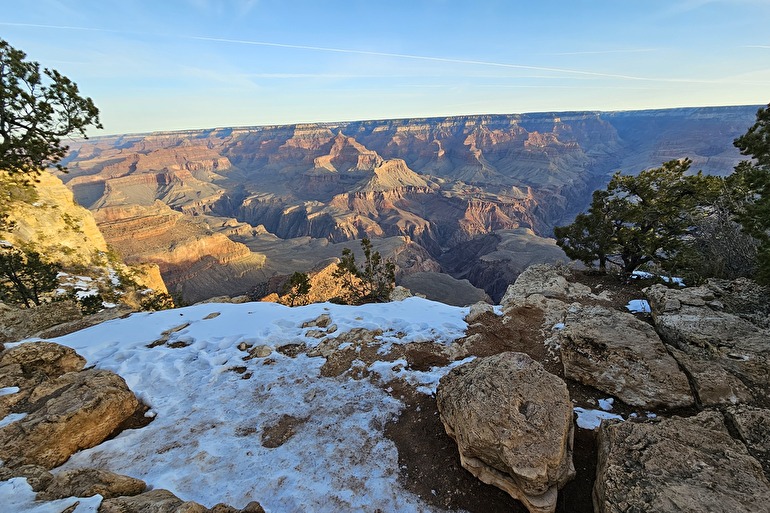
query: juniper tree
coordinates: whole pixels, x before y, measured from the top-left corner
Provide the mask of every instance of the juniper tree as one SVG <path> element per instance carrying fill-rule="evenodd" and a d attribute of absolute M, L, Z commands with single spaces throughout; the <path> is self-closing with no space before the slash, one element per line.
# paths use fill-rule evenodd
<path fill-rule="evenodd" d="M 54 166 L 60 170 L 66 169 L 60 163 L 69 148 L 62 144 L 62 138 L 72 135 L 86 136 L 85 128 L 92 125 L 102 129 L 98 110 L 91 99 L 80 96 L 78 86 L 68 78 L 57 71 L 46 68 L 41 69 L 39 63 L 26 60 L 27 55 L 0 38 L 0 169 L 12 175 L 20 174 L 32 180 L 45 167 Z"/>

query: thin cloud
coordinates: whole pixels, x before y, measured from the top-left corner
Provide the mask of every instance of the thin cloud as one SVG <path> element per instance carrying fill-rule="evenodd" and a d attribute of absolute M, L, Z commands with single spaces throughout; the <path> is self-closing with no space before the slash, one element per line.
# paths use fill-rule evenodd
<path fill-rule="evenodd" d="M 190 39 L 235 44 L 307 50 L 334 53 L 376 56 L 458 64 L 476 65 L 515 69 L 521 69 L 598 77 L 631 80 L 666 81 L 669 79 L 658 79 L 625 75 L 560 68 L 516 64 L 487 61 L 471 60 L 396 53 L 349 49 L 280 43 L 195 36 L 188 36 Z"/>
<path fill-rule="evenodd" d="M 281 43 L 195 36 L 185 36 L 190 39 L 235 44 L 305 50 L 334 53 L 387 57 L 458 64 L 483 66 L 512 69 L 520 69 L 558 73 L 578 76 L 600 78 L 611 78 L 624 80 L 669 83 L 716 83 L 720 80 L 703 80 L 668 78 L 656 78 L 588 71 L 554 67 L 523 65 L 519 64 L 440 57 L 350 49 Z"/>
<path fill-rule="evenodd" d="M 745 46 L 741 46 L 741 48 L 747 48 L 766 49 L 770 49 L 770 45 L 743 45 Z"/>
<path fill-rule="evenodd" d="M 4 22 L 0 22 L 0 26 L 28 27 L 31 28 L 41 28 L 61 30 L 68 30 L 85 31 L 115 33 L 127 33 L 127 31 L 121 31 L 108 29 L 84 27 L 72 26 L 49 25 L 43 24 L 20 23 Z"/>

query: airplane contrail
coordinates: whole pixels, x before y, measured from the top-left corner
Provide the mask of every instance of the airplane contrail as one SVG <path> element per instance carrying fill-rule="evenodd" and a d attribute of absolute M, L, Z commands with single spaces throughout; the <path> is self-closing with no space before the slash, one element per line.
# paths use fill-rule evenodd
<path fill-rule="evenodd" d="M 186 36 L 191 39 L 216 42 L 273 47 L 351 54 L 390 57 L 417 60 L 463 64 L 490 66 L 495 67 L 544 71 L 610 78 L 616 78 L 630 80 L 641 80 L 656 81 L 662 79 L 655 79 L 625 75 L 559 68 L 484 61 L 417 55 L 350 49 L 281 43 L 195 36 Z"/>
<path fill-rule="evenodd" d="M 258 46 L 307 50 L 325 52 L 386 57 L 448 63 L 485 66 L 512 69 L 519 69 L 550 72 L 591 77 L 598 77 L 637 81 L 681 83 L 710 83 L 714 81 L 707 81 L 687 79 L 661 78 L 656 78 L 588 71 L 554 67 L 538 66 L 465 59 L 385 52 L 294 44 L 209 37 L 201 36 L 183 36 L 172 36 L 175 37 L 195 40 Z M 0 22 L 0 26 L 10 26 L 44 28 L 51 29 L 88 31 L 145 35 L 145 33 L 131 31 L 84 27 L 22 23 Z"/>
<path fill-rule="evenodd" d="M 92 32 L 124 33 L 131 33 L 128 31 L 107 29 L 86 27 L 71 26 L 51 25 L 42 24 L 22 23 L 0 22 L 0 26 L 9 26 L 22 27 L 41 28 L 63 30 L 94 31 Z"/>

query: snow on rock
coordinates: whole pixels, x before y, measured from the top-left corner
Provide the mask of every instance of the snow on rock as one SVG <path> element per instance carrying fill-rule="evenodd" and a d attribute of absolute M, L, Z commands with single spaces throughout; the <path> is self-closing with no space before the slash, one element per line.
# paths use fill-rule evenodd
<path fill-rule="evenodd" d="M 20 388 L 16 386 L 11 386 L 9 387 L 4 387 L 0 388 L 0 396 L 9 395 L 17 393 L 20 391 Z"/>
<path fill-rule="evenodd" d="M 404 404 L 384 391 L 377 378 L 354 380 L 347 373 L 337 377 L 322 377 L 320 370 L 326 359 L 301 353 L 290 355 L 274 351 L 268 357 L 244 359 L 248 354 L 237 346 L 304 344 L 308 348 L 356 328 L 382 331 L 375 342 L 384 346 L 427 341 L 447 344 L 464 335 L 466 308 L 453 307 L 419 298 L 408 298 L 401 302 L 354 307 L 321 303 L 295 308 L 270 303 L 208 304 L 151 313 L 138 313 L 56 339 L 86 357 L 88 364 L 120 374 L 139 398 L 153 409 L 155 420 L 143 429 L 123 431 L 118 437 L 74 455 L 62 468 L 95 467 L 142 479 L 152 487 L 169 489 L 181 498 L 211 506 L 223 501 L 239 508 L 256 499 L 269 511 L 434 511 L 431 507 L 399 484 L 397 449 L 383 434 L 386 423 L 396 418 Z M 410 370 L 401 362 L 376 361 L 368 369 L 382 376 L 381 383 L 396 376 L 419 387 L 425 393 L 432 393 L 439 378 L 449 370 L 449 366 L 422 372 Z M 322 337 L 305 336 L 313 327 L 306 324 L 327 313 L 337 330 Z"/>
<path fill-rule="evenodd" d="M 576 422 L 579 427 L 583 429 L 592 429 L 590 430 L 598 429 L 603 419 L 611 419 L 624 420 L 622 416 L 605 411 L 576 407 L 572 409 L 577 415 L 577 420 Z"/>
<path fill-rule="evenodd" d="M 11 413 L 6 416 L 0 420 L 0 429 L 14 422 L 21 420 L 27 416 L 27 413 Z"/>
<path fill-rule="evenodd" d="M 600 409 L 606 411 L 611 411 L 613 407 L 614 403 L 614 398 L 607 398 L 605 399 L 599 399 L 598 402 Z"/>
<path fill-rule="evenodd" d="M 637 299 L 627 302 L 626 309 L 633 313 L 650 313 L 651 311 L 650 306 L 647 300 L 643 299 Z"/>

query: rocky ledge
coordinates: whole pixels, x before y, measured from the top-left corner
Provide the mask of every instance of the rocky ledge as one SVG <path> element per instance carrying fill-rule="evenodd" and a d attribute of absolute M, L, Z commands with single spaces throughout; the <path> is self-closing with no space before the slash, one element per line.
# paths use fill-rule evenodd
<path fill-rule="evenodd" d="M 336 313 L 324 314 L 297 327 L 302 338 L 247 342 L 238 337 L 237 351 L 242 361 L 237 382 L 256 382 L 259 374 L 285 361 L 324 358 L 318 365 L 319 378 L 339 379 L 342 383 L 369 382 L 406 406 L 383 430 L 398 449 L 399 483 L 422 499 L 426 510 L 565 512 L 765 512 L 770 498 L 770 426 L 768 291 L 748 281 L 710 282 L 701 287 L 623 286 L 611 279 L 547 265 L 529 267 L 508 289 L 498 309 L 482 303 L 468 309 L 466 336 L 454 341 L 423 340 L 386 345 L 383 340 L 407 336 L 390 328 L 345 328 Z M 125 428 L 148 422 L 143 408 L 122 378 L 106 370 L 86 369 L 84 359 L 66 347 L 47 342 L 0 345 L 0 387 L 14 390 L 0 397 L 0 418 L 14 416 L 0 431 L 0 480 L 46 501 L 102 495 L 99 512 L 239 512 L 221 503 L 209 509 L 132 478 L 93 468 L 54 469 L 76 451 L 95 445 Z M 283 415 L 262 430 L 262 446 L 277 451 L 288 438 L 300 436 L 299 426 L 311 418 Z M 434 399 L 402 376 L 444 368 Z M 189 346 L 180 333 L 190 325 L 184 322 L 145 347 L 150 352 L 161 346 L 182 352 Z M 627 311 L 628 299 L 649 301 L 641 314 Z M 216 309 L 199 321 L 212 322 L 221 315 Z M 240 512 L 262 511 L 258 503 L 249 503 Z M 586 416 L 607 418 L 599 424 L 585 423 Z M 471 475 L 506 492 L 482 485 Z"/>

